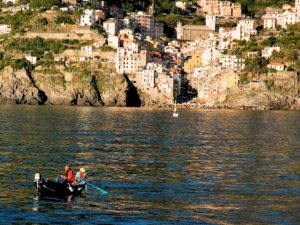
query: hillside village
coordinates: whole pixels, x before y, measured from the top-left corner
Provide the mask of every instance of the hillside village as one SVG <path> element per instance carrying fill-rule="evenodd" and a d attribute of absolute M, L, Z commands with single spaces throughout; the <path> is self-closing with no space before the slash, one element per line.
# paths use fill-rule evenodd
<path fill-rule="evenodd" d="M 300 107 L 300 61 L 299 57 L 300 43 L 300 0 L 296 0 L 293 5 L 285 4 L 280 8 L 266 7 L 261 15 L 250 16 L 243 13 L 241 4 L 228 1 L 211 0 L 189 1 L 175 1 L 173 6 L 176 12 L 185 15 L 173 21 L 174 26 L 170 28 L 168 24 L 155 13 L 155 1 L 143 11 L 134 11 L 126 12 L 120 6 L 112 4 L 108 1 L 86 0 L 51 0 L 47 1 L 3 0 L 1 4 L 0 21 L 0 68 L 3 74 L 24 70 L 35 88 L 46 96 L 37 104 L 106 105 L 133 106 L 154 106 L 159 107 L 172 105 L 175 100 L 183 105 L 208 108 L 230 108 L 287 109 Z M 26 93 L 16 97 L 11 92 L 17 91 L 6 87 L 9 98 L 18 103 L 32 103 L 18 98 L 26 99 Z M 65 90 L 71 95 L 70 100 L 64 100 Z M 2 99 L 4 91 L 0 81 L 0 94 L 2 89 Z M 89 90 L 89 94 L 85 94 L 85 88 Z"/>

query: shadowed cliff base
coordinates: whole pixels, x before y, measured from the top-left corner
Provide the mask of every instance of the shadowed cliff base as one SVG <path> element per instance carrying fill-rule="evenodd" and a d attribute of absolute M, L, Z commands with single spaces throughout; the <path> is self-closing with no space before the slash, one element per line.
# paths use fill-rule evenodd
<path fill-rule="evenodd" d="M 130 80 L 127 75 L 124 75 L 125 80 L 128 86 L 128 87 L 126 91 L 126 106 L 129 107 L 141 107 L 142 105 L 142 103 L 137 89 L 134 85 Z"/>

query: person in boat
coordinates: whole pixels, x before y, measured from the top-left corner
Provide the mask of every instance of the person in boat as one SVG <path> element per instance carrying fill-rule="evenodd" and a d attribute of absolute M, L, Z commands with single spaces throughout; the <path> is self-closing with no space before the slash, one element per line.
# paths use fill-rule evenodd
<path fill-rule="evenodd" d="M 77 172 L 75 177 L 78 183 L 82 182 L 80 181 L 82 180 L 86 180 L 87 179 L 86 170 L 83 168 L 79 168 L 81 169 Z M 79 178 L 81 179 L 78 179 Z"/>
<path fill-rule="evenodd" d="M 65 169 L 66 173 L 65 177 L 64 175 L 59 176 L 67 183 L 76 183 L 76 181 L 73 170 L 71 168 L 69 165 L 66 165 L 64 169 Z"/>

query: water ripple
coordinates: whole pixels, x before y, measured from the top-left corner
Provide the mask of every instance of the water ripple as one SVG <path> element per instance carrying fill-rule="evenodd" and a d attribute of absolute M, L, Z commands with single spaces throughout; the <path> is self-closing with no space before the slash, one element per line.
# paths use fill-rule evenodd
<path fill-rule="evenodd" d="M 299 204 L 300 200 L 300 143 L 299 138 L 300 126 L 300 112 L 211 111 L 181 110 L 179 119 L 171 118 L 171 112 L 166 110 L 126 109 L 115 108 L 105 109 L 96 108 L 0 106 L 0 224 L 20 223 L 35 224 L 61 223 L 70 224 L 239 224 L 300 224 Z M 95 183 L 110 192 L 110 196 L 101 196 L 91 188 L 85 196 L 68 201 L 37 201 L 33 199 L 33 174 L 38 172 L 53 180 L 62 170 L 65 163 L 70 163 L 77 169 L 83 165 Z"/>

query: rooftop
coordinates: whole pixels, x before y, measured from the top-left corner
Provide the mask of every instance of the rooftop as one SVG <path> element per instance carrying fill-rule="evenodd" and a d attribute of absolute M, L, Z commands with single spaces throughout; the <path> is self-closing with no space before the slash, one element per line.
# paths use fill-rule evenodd
<path fill-rule="evenodd" d="M 183 28 L 186 29 L 202 30 L 204 30 L 211 31 L 212 29 L 207 26 L 203 25 L 184 25 Z"/>

